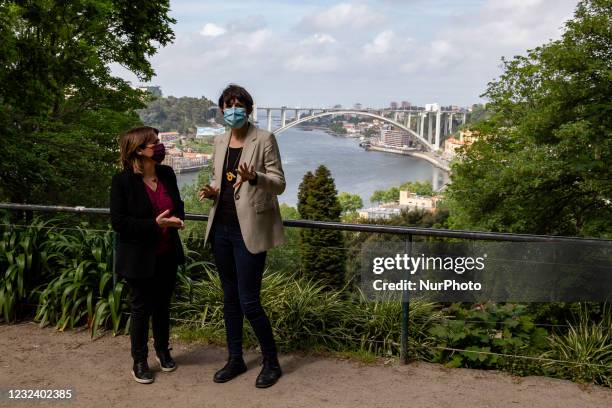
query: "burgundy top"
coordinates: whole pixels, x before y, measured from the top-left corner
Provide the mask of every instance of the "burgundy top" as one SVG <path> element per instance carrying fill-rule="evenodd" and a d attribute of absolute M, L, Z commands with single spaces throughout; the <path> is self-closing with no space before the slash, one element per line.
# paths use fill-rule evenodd
<path fill-rule="evenodd" d="M 157 188 L 154 192 L 145 182 L 146 189 L 154 211 L 154 216 L 156 217 L 163 212 L 168 209 L 170 210 L 170 217 L 173 209 L 173 204 L 172 199 L 168 193 L 164 184 L 158 179 L 157 184 Z M 156 249 L 156 254 L 158 255 L 171 249 L 172 246 L 169 227 L 161 227 L 157 226 L 159 239 Z"/>

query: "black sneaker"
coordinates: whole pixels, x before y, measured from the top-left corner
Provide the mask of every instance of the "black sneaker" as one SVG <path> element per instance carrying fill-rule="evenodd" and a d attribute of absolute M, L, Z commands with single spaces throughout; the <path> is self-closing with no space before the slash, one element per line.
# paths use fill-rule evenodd
<path fill-rule="evenodd" d="M 135 361 L 133 367 L 132 373 L 133 377 L 138 383 L 147 384 L 154 382 L 153 375 L 149 368 L 146 360 L 141 361 Z"/>
<path fill-rule="evenodd" d="M 279 364 L 277 356 L 264 356 L 262 361 L 263 366 L 261 371 L 256 380 L 256 384 L 255 384 L 257 388 L 266 388 L 271 386 L 275 384 L 282 375 L 282 371 Z"/>
<path fill-rule="evenodd" d="M 247 368 L 242 356 L 236 357 L 232 357 L 230 356 L 225 366 L 221 369 L 215 373 L 213 380 L 217 383 L 222 383 L 226 382 L 247 371 Z"/>
<path fill-rule="evenodd" d="M 175 362 L 170 355 L 169 349 L 170 351 L 173 348 L 169 348 L 163 351 L 156 351 L 156 359 L 160 365 L 162 371 L 166 372 L 170 372 L 176 370 L 177 366 Z"/>

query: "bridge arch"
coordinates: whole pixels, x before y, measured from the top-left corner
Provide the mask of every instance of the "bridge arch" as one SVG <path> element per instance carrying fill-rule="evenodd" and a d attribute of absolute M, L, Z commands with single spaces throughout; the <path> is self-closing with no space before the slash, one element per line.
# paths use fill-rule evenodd
<path fill-rule="evenodd" d="M 313 114 L 291 122 L 272 131 L 277 135 L 297 125 L 308 121 L 314 119 L 327 116 L 343 115 L 348 114 L 366 116 L 378 119 L 388 123 L 407 132 L 418 140 L 426 148 L 431 151 L 434 151 L 433 146 L 416 132 L 402 124 L 393 120 L 371 112 L 348 110 L 335 110 L 331 111 L 327 111 Z"/>

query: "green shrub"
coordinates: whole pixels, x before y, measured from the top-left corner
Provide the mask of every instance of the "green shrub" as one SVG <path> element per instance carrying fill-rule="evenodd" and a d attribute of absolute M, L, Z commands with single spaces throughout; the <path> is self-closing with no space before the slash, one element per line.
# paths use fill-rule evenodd
<path fill-rule="evenodd" d="M 581 308 L 577 315 L 575 324 L 569 323 L 569 329 L 563 333 L 553 333 L 549 339 L 550 350 L 542 354 L 542 358 L 548 358 L 565 362 L 550 361 L 544 364 L 553 375 L 581 382 L 591 382 L 612 387 L 612 308 L 608 306 L 604 309 L 603 318 L 597 322 L 589 319 L 589 312 L 586 306 Z"/>
<path fill-rule="evenodd" d="M 458 304 L 453 304 L 446 312 L 454 318 L 445 320 L 430 329 L 429 333 L 435 337 L 438 345 L 432 349 L 431 357 L 432 361 L 444 363 L 449 367 L 502 368 L 524 370 L 528 372 L 530 368 L 534 369 L 533 364 L 517 358 L 497 355 L 537 356 L 546 346 L 547 330 L 535 326 L 532 315 L 527 314 L 525 305 L 506 304 L 502 305 L 488 303 L 467 309 Z"/>
<path fill-rule="evenodd" d="M 13 322 L 19 317 L 20 307 L 27 303 L 35 303 L 36 294 L 33 290 L 35 286 L 42 282 L 48 271 L 49 255 L 43 247 L 50 222 L 39 219 L 32 220 L 29 226 L 13 225 L 7 215 L 1 221 L 0 232 L 1 236 L 0 243 L 0 321 Z"/>
<path fill-rule="evenodd" d="M 357 337 L 360 342 L 352 346 L 358 346 L 379 355 L 395 356 L 399 355 L 401 346 L 400 342 L 402 318 L 402 304 L 396 300 L 384 299 L 373 301 L 366 298 L 362 291 L 358 289 L 357 294 L 347 305 L 347 313 L 344 324 L 351 337 Z M 411 357 L 422 357 L 427 347 L 431 344 L 432 338 L 428 333 L 429 327 L 442 316 L 440 312 L 435 311 L 435 304 L 418 300 L 410 301 L 408 331 L 408 346 Z"/>
<path fill-rule="evenodd" d="M 266 269 L 262 283 L 262 304 L 270 318 L 278 343 L 286 349 L 293 349 L 316 343 L 331 344 L 337 343 L 337 324 L 345 313 L 342 309 L 344 305 L 339 292 L 325 292 L 323 285 L 304 279 L 295 279 L 292 275 Z M 172 306 L 173 315 L 177 320 L 190 322 L 200 328 L 206 328 L 206 333 L 216 339 L 224 338 L 223 305 L 223 293 L 219 277 L 212 264 L 201 262 L 186 265 L 186 275 L 179 283 L 176 300 Z M 256 344 L 256 339 L 248 323 L 244 325 L 247 344 Z M 195 273 L 197 280 L 188 277 Z"/>
<path fill-rule="evenodd" d="M 223 306 L 223 293 L 218 275 L 210 263 L 201 261 L 188 263 L 185 267 L 185 273 L 179 276 L 175 293 L 175 300 L 171 305 L 171 313 L 173 318 L 181 323 L 189 324 L 198 328 L 206 328 L 206 332 L 211 338 L 224 339 Z"/>
<path fill-rule="evenodd" d="M 128 326 L 128 291 L 122 282 L 114 283 L 112 265 L 112 231 L 98 232 L 82 227 L 78 227 L 68 232 L 50 231 L 45 247 L 46 252 L 52 255 L 56 274 L 49 283 L 40 286 L 40 300 L 35 318 L 42 325 L 53 324 L 61 330 L 85 324 L 92 329 L 92 337 L 102 327 L 111 327 L 116 334 L 123 326 Z"/>
<path fill-rule="evenodd" d="M 278 343 L 284 350 L 318 348 L 340 351 L 357 350 L 383 355 L 398 355 L 400 346 L 401 318 L 401 303 L 383 301 L 371 302 L 360 292 L 348 298 L 345 290 L 331 290 L 323 282 L 315 281 L 296 275 L 275 271 L 266 270 L 262 283 L 262 303 L 270 319 Z M 218 275 L 212 264 L 200 262 L 188 265 L 186 276 L 181 280 L 177 293 L 177 299 L 172 306 L 173 316 L 180 322 L 189 322 L 216 343 L 224 338 L 223 307 L 223 293 Z M 411 349 L 418 355 L 431 338 L 426 331 L 440 313 L 434 311 L 434 303 L 411 302 L 409 333 Z M 247 322 L 245 329 L 246 344 L 256 344 L 256 338 Z M 199 277 L 195 280 L 190 277 L 193 274 Z"/>

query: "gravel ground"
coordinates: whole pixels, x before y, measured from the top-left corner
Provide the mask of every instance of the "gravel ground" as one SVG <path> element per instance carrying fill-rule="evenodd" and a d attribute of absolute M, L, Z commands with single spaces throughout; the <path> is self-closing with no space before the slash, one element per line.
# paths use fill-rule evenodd
<path fill-rule="evenodd" d="M 286 354 L 279 357 L 285 374 L 274 387 L 259 390 L 253 385 L 260 368 L 258 355 L 251 351 L 244 356 L 250 370 L 228 383 L 217 384 L 212 381 L 213 373 L 224 364 L 226 354 L 223 348 L 172 341 L 173 354 L 179 369 L 170 373 L 161 372 L 152 354 L 148 360 L 155 376 L 155 383 L 146 385 L 138 384 L 132 379 L 129 337 L 106 335 L 92 342 L 87 331 L 58 332 L 51 328 L 40 329 L 35 323 L 0 326 L 0 388 L 5 391 L 9 388 L 49 389 L 72 388 L 76 398 L 71 401 L 10 401 L 5 397 L 0 402 L 0 406 L 117 407 L 294 407 L 445 407 L 459 408 L 494 407 L 581 407 L 612 407 L 612 390 L 595 386 L 580 386 L 569 381 L 538 377 L 515 377 L 501 372 L 465 369 L 447 369 L 437 364 L 415 363 L 405 366 L 377 364 L 367 365 L 354 361 Z"/>

